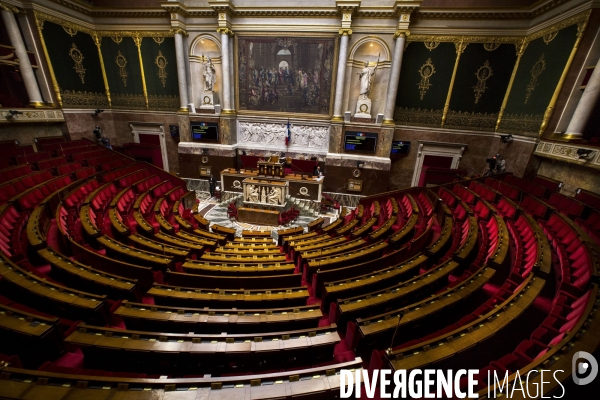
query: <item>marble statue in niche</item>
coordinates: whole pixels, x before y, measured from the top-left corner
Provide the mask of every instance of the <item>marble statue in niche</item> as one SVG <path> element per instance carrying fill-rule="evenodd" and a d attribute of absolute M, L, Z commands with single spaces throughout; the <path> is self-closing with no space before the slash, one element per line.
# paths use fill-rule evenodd
<path fill-rule="evenodd" d="M 216 82 L 216 73 L 215 68 L 210 58 L 202 56 L 203 62 L 202 61 L 203 68 L 204 90 L 201 96 L 201 109 L 214 109 L 214 104 L 213 100 L 214 96 L 214 86 Z"/>
<path fill-rule="evenodd" d="M 365 60 L 364 67 L 359 74 L 360 84 L 360 90 L 356 110 L 355 117 L 360 118 L 371 118 L 371 100 L 370 98 L 375 72 L 378 66 L 379 57 L 377 61 L 372 67 L 369 62 Z"/>

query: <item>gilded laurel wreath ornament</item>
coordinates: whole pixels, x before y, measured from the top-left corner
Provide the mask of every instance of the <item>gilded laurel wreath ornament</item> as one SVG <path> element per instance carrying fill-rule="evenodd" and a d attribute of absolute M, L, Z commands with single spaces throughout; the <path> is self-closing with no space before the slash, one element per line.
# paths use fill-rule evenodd
<path fill-rule="evenodd" d="M 477 104 L 482 95 L 485 91 L 487 89 L 486 82 L 493 74 L 493 71 L 489 63 L 489 60 L 486 60 L 484 64 L 479 68 L 475 74 L 478 81 L 476 85 L 472 87 L 474 89 L 475 97 L 475 104 Z"/>
<path fill-rule="evenodd" d="M 159 51 L 158 55 L 155 60 L 155 64 L 159 67 L 158 76 L 162 83 L 163 87 L 165 87 L 168 74 L 167 74 L 166 70 L 166 66 L 168 63 L 165 57 L 163 56 L 161 51 Z"/>
<path fill-rule="evenodd" d="M 128 75 L 126 69 L 127 61 L 120 51 L 118 51 L 118 54 L 115 60 L 115 61 L 119 68 L 119 75 L 121 78 L 124 84 L 125 87 L 127 83 L 127 79 Z"/>
<path fill-rule="evenodd" d="M 84 83 L 85 74 L 86 70 L 83 66 L 82 62 L 84 58 L 84 57 L 80 50 L 78 50 L 76 45 L 73 43 L 71 48 L 69 52 L 70 57 L 72 58 L 75 63 L 75 66 L 73 67 L 80 78 L 82 83 Z"/>
<path fill-rule="evenodd" d="M 534 91 L 537 85 L 538 78 L 546 68 L 545 54 L 543 52 L 538 60 L 533 66 L 531 70 L 531 78 L 528 84 L 526 89 L 525 104 L 527 103 L 531 95 Z"/>
<path fill-rule="evenodd" d="M 435 72 L 435 68 L 432 62 L 431 58 L 428 58 L 425 64 L 422 65 L 419 70 L 419 75 L 420 73 L 422 80 L 418 83 L 418 87 L 420 91 L 420 98 L 422 101 L 427 91 L 432 85 L 430 82 L 430 79 Z"/>

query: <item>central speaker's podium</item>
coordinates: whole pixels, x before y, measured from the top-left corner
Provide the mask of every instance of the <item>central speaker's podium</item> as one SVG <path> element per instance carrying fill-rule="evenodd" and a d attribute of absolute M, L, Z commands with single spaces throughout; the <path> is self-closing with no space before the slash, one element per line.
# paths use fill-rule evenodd
<path fill-rule="evenodd" d="M 280 161 L 278 156 L 271 156 L 268 161 L 258 161 L 257 164 L 259 170 L 258 174 L 264 176 L 271 176 L 284 177 L 284 167 Z"/>

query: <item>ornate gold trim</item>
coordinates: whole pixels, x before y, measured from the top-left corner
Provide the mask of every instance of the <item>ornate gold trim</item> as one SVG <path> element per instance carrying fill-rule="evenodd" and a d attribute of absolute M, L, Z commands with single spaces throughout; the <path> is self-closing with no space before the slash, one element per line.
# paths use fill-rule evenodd
<path fill-rule="evenodd" d="M 431 51 L 437 48 L 441 42 L 437 41 L 427 41 L 423 42 L 424 46 L 430 51 Z"/>
<path fill-rule="evenodd" d="M 550 26 L 533 33 L 527 36 L 526 38 L 528 41 L 532 41 L 541 37 L 543 37 L 554 31 L 558 31 L 569 26 L 585 22 L 587 26 L 587 21 L 591 13 L 591 10 L 587 10 L 574 16 L 564 20 L 558 22 Z"/>
<path fill-rule="evenodd" d="M 19 9 L 9 4 L 0 1 L 0 9 L 17 14 L 20 12 Z"/>
<path fill-rule="evenodd" d="M 394 34 L 394 39 L 396 39 L 399 37 L 405 37 L 405 38 L 410 35 L 410 31 L 408 30 L 396 30 L 396 32 Z"/>
<path fill-rule="evenodd" d="M 339 37 L 340 36 L 344 36 L 345 35 L 351 37 L 352 35 L 352 29 L 348 28 L 340 28 L 338 32 Z"/>
<path fill-rule="evenodd" d="M 158 67 L 159 71 L 158 72 L 158 76 L 163 85 L 163 89 L 165 87 L 168 75 L 166 71 L 166 66 L 168 63 L 165 57 L 163 56 L 161 51 L 160 51 L 155 59 L 155 63 Z"/>
<path fill-rule="evenodd" d="M 176 34 L 180 34 L 184 36 L 189 36 L 188 32 L 184 29 L 180 28 L 172 28 L 170 31 L 173 37 Z M 164 38 L 163 36 L 163 40 L 164 42 Z"/>
<path fill-rule="evenodd" d="M 42 47 L 47 64 L 56 98 L 59 106 L 62 108 L 63 104 L 59 86 L 55 75 L 44 38 L 43 31 L 44 20 L 39 18 L 37 13 L 35 13 L 35 18 L 36 24 Z"/>
<path fill-rule="evenodd" d="M 112 107 L 112 103 L 109 85 L 107 77 L 103 58 L 101 50 L 101 38 L 96 35 L 92 35 L 92 37 L 97 47 L 103 79 L 107 98 L 109 108 L 110 107 Z"/>
<path fill-rule="evenodd" d="M 578 23 L 577 38 L 558 83 L 548 106 L 544 114 L 544 117 L 539 129 L 538 138 L 542 136 L 552 115 L 561 90 L 581 41 L 589 20 L 588 18 L 591 13 L 591 10 L 581 14 L 587 17 Z"/>
<path fill-rule="evenodd" d="M 479 68 L 475 74 L 479 82 L 473 87 L 475 95 L 475 104 L 477 104 L 479 100 L 487 88 L 486 83 L 489 78 L 493 75 L 493 70 L 490 65 L 487 59 L 484 64 Z"/>
<path fill-rule="evenodd" d="M 232 31 L 228 28 L 227 28 L 220 27 L 216 29 L 216 33 L 217 32 L 220 34 L 226 34 L 231 36 L 233 35 L 233 31 Z"/>
<path fill-rule="evenodd" d="M 431 59 L 432 58 L 428 58 L 425 63 L 419 69 L 419 73 L 421 76 L 421 80 L 418 84 L 419 91 L 420 95 L 420 100 L 424 100 L 423 99 L 427 91 L 432 84 L 429 81 L 430 79 L 436 71 Z"/>
<path fill-rule="evenodd" d="M 447 96 L 443 111 L 441 123 L 441 127 L 444 127 L 448 112 L 452 93 L 455 80 L 460 59 L 462 54 L 469 43 L 465 41 L 463 37 L 458 43 L 455 43 L 457 57 L 456 58 L 454 68 L 451 79 Z"/>
<path fill-rule="evenodd" d="M 149 105 L 147 88 L 146 83 L 142 56 L 141 47 L 143 37 L 141 36 L 135 36 L 134 35 L 133 40 L 138 50 L 138 55 L 139 59 L 142 82 L 143 93 L 145 102 L 146 109 L 149 109 Z"/>
<path fill-rule="evenodd" d="M 79 76 L 83 85 L 84 82 L 86 69 L 84 68 L 82 63 L 84 58 L 83 54 L 81 52 L 73 42 L 69 52 L 69 54 L 75 64 L 74 68 L 76 72 Z"/>
<path fill-rule="evenodd" d="M 503 116 L 507 103 L 516 75 L 520 62 L 522 56 L 529 43 L 529 42 L 523 39 L 517 51 L 517 59 L 515 63 L 503 101 L 499 112 L 498 117 L 494 131 L 497 132 Z"/>
<path fill-rule="evenodd" d="M 119 50 L 118 53 L 117 57 L 115 58 L 115 62 L 119 68 L 119 75 L 121 78 L 123 82 L 125 87 L 126 87 L 128 74 L 127 73 L 126 69 L 127 61 L 126 59 Z"/>
<path fill-rule="evenodd" d="M 539 77 L 546 68 L 545 53 L 542 53 L 540 57 L 532 67 L 531 72 L 531 78 L 526 88 L 526 92 L 524 104 L 528 104 L 527 103 L 531 95 L 535 90 L 537 86 L 537 82 Z"/>
<path fill-rule="evenodd" d="M 30 105 L 36 108 L 43 108 L 47 106 L 42 102 L 41 102 L 34 101 L 29 103 Z"/>
<path fill-rule="evenodd" d="M 487 43 L 510 44 L 520 43 L 520 41 L 524 38 L 515 36 L 490 36 L 448 35 L 411 35 L 407 37 L 407 41 L 414 42 L 449 42 L 454 43 L 462 41 L 466 43 Z"/>

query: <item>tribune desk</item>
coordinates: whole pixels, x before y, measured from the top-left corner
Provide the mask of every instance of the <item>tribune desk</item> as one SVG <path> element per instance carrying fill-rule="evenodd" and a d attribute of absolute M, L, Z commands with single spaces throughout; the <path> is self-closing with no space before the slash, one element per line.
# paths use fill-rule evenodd
<path fill-rule="evenodd" d="M 258 180 L 268 180 L 272 182 L 278 181 L 283 182 L 289 182 L 288 190 L 289 195 L 298 199 L 309 200 L 320 202 L 324 178 L 307 177 L 303 180 L 302 175 L 290 174 L 283 177 L 275 176 L 261 176 L 255 171 L 245 170 L 241 169 L 239 173 L 234 169 L 226 169 L 221 172 L 221 187 L 224 192 L 233 192 L 243 194 L 243 181 L 248 178 L 252 178 Z"/>

